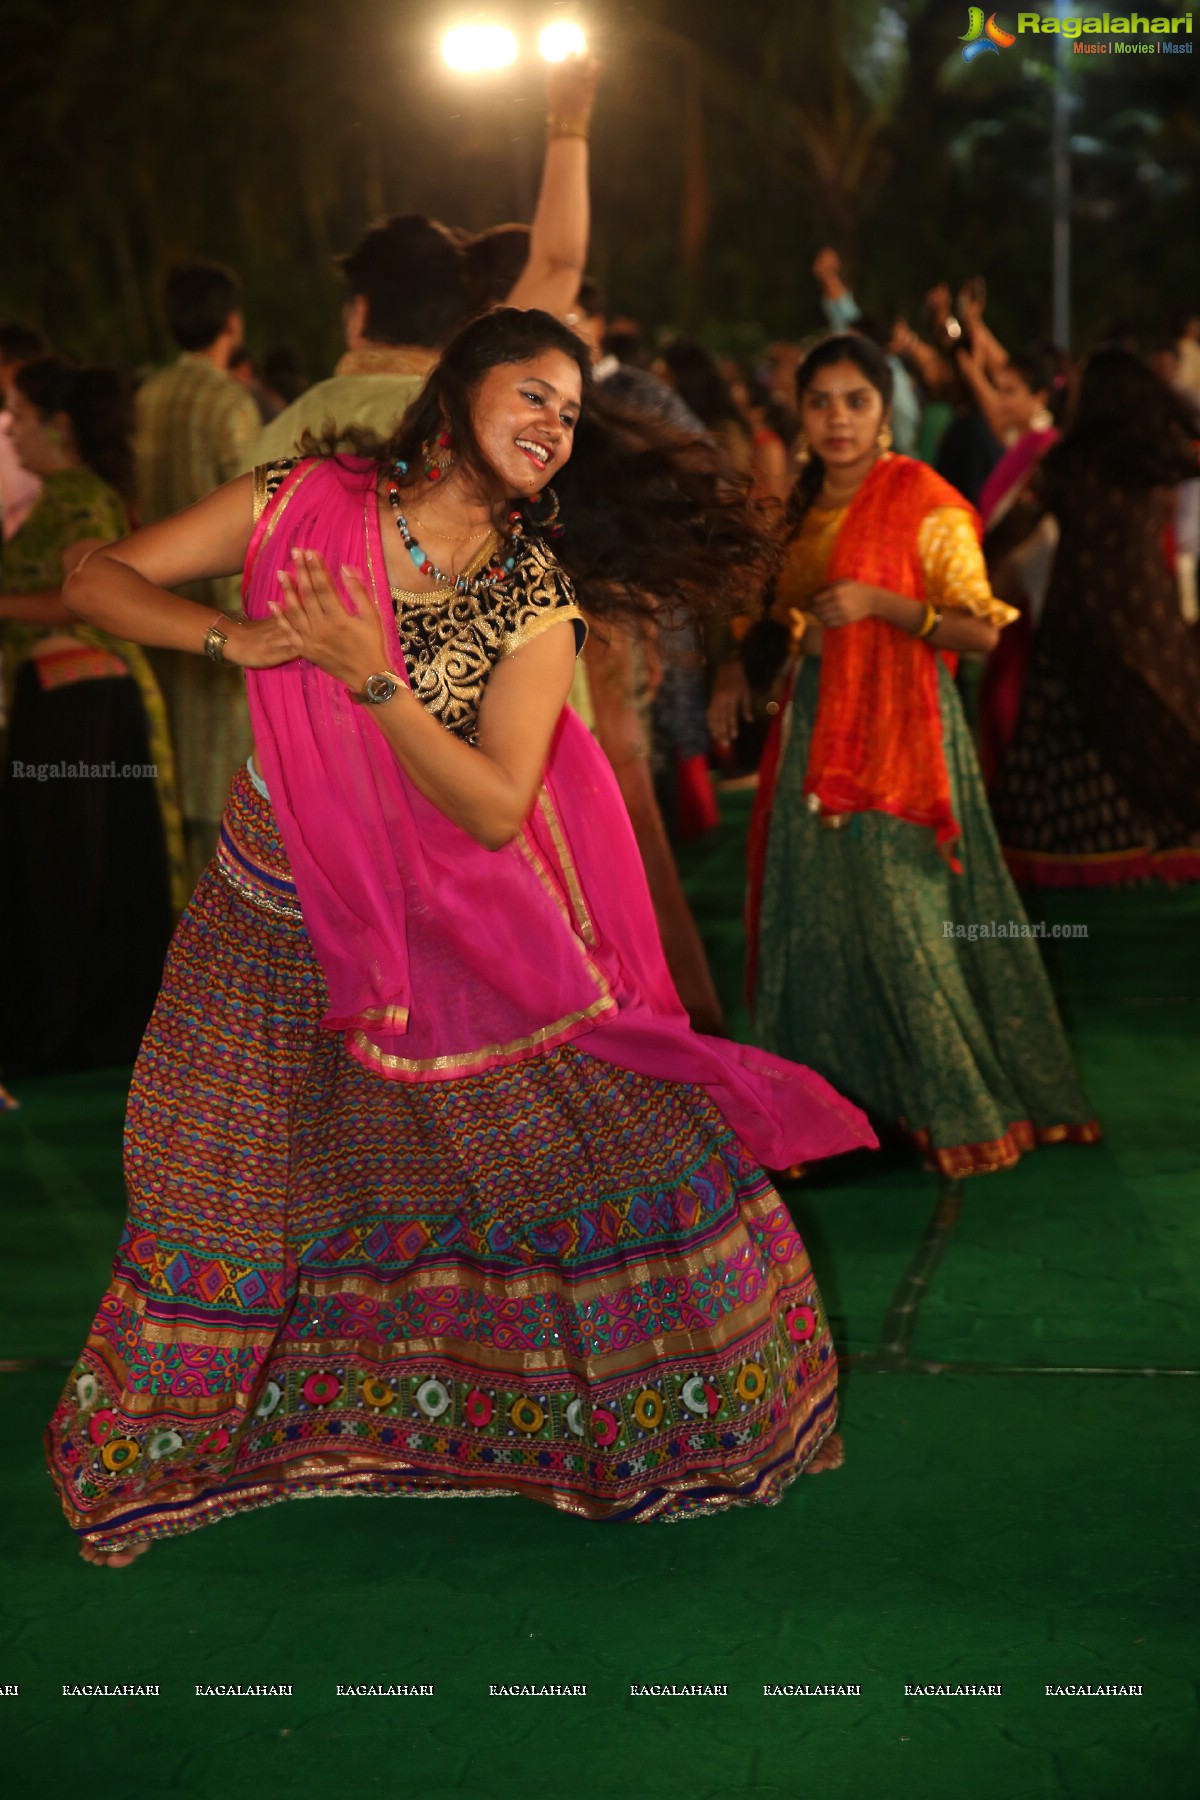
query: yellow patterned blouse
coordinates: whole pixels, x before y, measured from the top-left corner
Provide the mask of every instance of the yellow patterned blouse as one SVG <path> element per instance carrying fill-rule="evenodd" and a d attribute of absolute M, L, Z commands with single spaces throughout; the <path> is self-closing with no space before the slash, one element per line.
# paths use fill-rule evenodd
<path fill-rule="evenodd" d="M 964 609 L 1000 629 L 1020 616 L 1016 610 L 997 599 L 991 591 L 984 558 L 968 514 L 957 506 L 935 507 L 922 521 L 918 538 L 918 553 L 925 581 L 927 600 L 940 610 Z M 801 612 L 824 585 L 834 545 L 849 507 L 821 508 L 814 505 L 807 513 L 797 535 L 789 547 L 778 578 L 772 616 L 785 625 L 793 625 L 792 613 Z"/>

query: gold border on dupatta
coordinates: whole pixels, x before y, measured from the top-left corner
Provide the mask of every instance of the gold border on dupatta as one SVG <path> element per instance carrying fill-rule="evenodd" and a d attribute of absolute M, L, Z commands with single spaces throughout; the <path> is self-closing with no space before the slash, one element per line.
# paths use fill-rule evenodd
<path fill-rule="evenodd" d="M 504 1043 L 493 1043 L 470 1051 L 429 1058 L 408 1058 L 384 1050 L 362 1029 L 348 1032 L 349 1046 L 365 1065 L 386 1072 L 424 1073 L 428 1072 L 473 1073 L 493 1058 L 510 1058 L 554 1041 L 579 1026 L 616 1009 L 607 980 L 580 948 L 588 972 L 600 995 L 589 1007 L 568 1014 L 526 1036 Z M 379 498 L 373 486 L 364 504 L 364 546 L 370 589 L 378 614 L 383 615 L 372 544 L 372 507 L 377 527 Z M 559 892 L 523 831 L 518 841 L 520 849 L 569 923 L 570 917 Z M 573 887 L 573 904 L 581 916 L 580 929 L 587 923 L 586 937 L 591 929 L 565 845 L 555 819 L 547 818 L 552 833 L 564 859 L 564 876 Z M 403 662 L 404 648 L 397 621 L 393 621 Z M 408 1015 L 402 1008 L 387 1009 L 389 1017 L 403 1013 L 406 1024 Z"/>
<path fill-rule="evenodd" d="M 593 924 L 585 902 L 574 864 L 561 825 L 547 789 L 544 785 L 539 792 L 537 804 L 550 832 L 567 887 L 580 936 L 591 946 L 595 946 L 596 940 Z"/>

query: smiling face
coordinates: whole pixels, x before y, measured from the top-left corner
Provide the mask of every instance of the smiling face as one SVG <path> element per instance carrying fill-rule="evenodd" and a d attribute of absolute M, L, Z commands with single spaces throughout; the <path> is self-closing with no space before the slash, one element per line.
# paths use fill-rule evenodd
<path fill-rule="evenodd" d="M 580 407 L 582 381 L 579 366 L 562 351 L 550 349 L 522 362 L 498 364 L 487 371 L 472 394 L 472 422 L 482 457 L 509 497 L 522 498 L 540 491 L 569 460 Z"/>
<path fill-rule="evenodd" d="M 855 363 L 847 359 L 817 370 L 801 399 L 801 416 L 804 430 L 814 452 L 831 468 L 846 470 L 877 453 L 877 438 L 886 413 L 883 397 Z"/>

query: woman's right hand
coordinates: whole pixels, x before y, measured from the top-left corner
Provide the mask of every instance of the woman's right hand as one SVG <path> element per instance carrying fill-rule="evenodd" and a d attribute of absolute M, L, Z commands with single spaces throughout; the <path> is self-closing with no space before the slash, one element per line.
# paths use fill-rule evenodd
<path fill-rule="evenodd" d="M 708 726 L 715 743 L 722 749 L 728 748 L 738 733 L 741 723 L 752 721 L 754 716 L 750 686 L 742 662 L 739 658 L 724 664 L 719 670 L 707 711 Z"/>
<path fill-rule="evenodd" d="M 225 661 L 242 668 L 259 669 L 271 668 L 297 660 L 296 651 L 289 642 L 280 619 L 273 617 L 265 620 L 251 621 L 228 620 L 221 628 L 226 630 Z"/>

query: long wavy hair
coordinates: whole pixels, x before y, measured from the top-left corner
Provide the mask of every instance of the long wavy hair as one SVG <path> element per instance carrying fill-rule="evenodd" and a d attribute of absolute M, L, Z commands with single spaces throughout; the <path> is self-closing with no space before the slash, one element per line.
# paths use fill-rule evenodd
<path fill-rule="evenodd" d="M 448 344 L 422 390 L 387 441 L 360 431 L 302 446 L 329 455 L 348 448 L 386 463 L 419 465 L 423 445 L 449 426 L 457 459 L 471 472 L 496 480 L 479 445 L 473 422 L 473 400 L 481 380 L 494 366 L 524 362 L 548 350 L 562 351 L 580 370 L 582 401 L 570 460 L 554 478 L 561 534 L 549 535 L 544 504 L 520 502 L 527 536 L 543 539 L 575 585 L 582 605 L 597 618 L 654 614 L 667 603 L 705 614 L 735 608 L 757 595 L 776 562 L 777 546 L 771 513 L 752 497 L 749 483 L 708 440 L 673 430 L 654 418 L 613 403 L 592 380 L 588 347 L 566 326 L 544 311 L 498 308 L 466 324 Z"/>
<path fill-rule="evenodd" d="M 1140 356 L 1125 348 L 1107 347 L 1091 353 L 1084 366 L 1074 407 L 1062 438 L 1045 459 L 1046 479 L 1071 481 L 1083 470 L 1092 469 L 1117 488 L 1142 489 L 1172 485 L 1200 474 L 1195 423 L 1185 402 Z"/>

